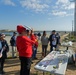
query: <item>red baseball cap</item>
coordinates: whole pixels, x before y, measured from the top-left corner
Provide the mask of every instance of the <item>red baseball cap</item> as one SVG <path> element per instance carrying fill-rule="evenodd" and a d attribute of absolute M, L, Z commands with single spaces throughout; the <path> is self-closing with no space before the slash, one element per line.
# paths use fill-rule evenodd
<path fill-rule="evenodd" d="M 21 32 L 26 31 L 26 28 L 24 26 L 20 25 L 17 26 L 17 32 L 19 33 L 23 33 Z"/>

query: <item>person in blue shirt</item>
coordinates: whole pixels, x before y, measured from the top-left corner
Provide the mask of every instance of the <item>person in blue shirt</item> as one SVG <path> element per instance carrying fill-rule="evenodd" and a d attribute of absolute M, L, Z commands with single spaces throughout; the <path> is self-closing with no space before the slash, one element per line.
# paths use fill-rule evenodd
<path fill-rule="evenodd" d="M 51 35 L 49 36 L 50 48 L 50 52 L 54 50 L 52 49 L 55 48 L 56 50 L 57 44 L 56 32 L 57 31 L 53 30 Z"/>

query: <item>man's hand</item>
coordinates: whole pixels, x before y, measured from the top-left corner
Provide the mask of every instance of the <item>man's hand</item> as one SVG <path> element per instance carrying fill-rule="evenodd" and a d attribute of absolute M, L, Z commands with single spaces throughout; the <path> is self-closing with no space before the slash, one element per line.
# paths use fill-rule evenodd
<path fill-rule="evenodd" d="M 0 59 L 2 57 L 2 53 L 0 53 Z"/>
<path fill-rule="evenodd" d="M 35 29 L 31 28 L 31 34 L 34 34 L 34 30 Z"/>
<path fill-rule="evenodd" d="M 5 48 L 7 47 L 3 47 L 3 50 L 7 49 Z"/>

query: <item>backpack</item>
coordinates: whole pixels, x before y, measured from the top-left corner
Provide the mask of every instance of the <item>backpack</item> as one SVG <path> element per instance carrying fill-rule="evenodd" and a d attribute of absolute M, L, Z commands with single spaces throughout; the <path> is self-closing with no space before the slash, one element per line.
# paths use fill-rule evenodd
<path fill-rule="evenodd" d="M 13 46 L 14 46 L 15 41 L 13 35 L 10 40 L 10 45 Z"/>

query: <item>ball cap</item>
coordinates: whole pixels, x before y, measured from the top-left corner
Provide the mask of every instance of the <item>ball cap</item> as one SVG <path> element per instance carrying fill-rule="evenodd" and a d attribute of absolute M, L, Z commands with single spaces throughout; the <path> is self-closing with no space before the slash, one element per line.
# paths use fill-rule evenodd
<path fill-rule="evenodd" d="M 13 32 L 13 34 L 18 34 L 15 32 Z"/>
<path fill-rule="evenodd" d="M 26 28 L 25 27 L 21 25 L 17 25 L 17 32 L 19 33 L 23 33 L 21 32 L 26 31 Z"/>
<path fill-rule="evenodd" d="M 56 30 L 52 30 L 52 32 L 56 32 Z"/>
<path fill-rule="evenodd" d="M 5 34 L 4 33 L 0 33 L 0 37 L 5 37 Z"/>

